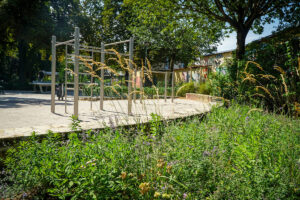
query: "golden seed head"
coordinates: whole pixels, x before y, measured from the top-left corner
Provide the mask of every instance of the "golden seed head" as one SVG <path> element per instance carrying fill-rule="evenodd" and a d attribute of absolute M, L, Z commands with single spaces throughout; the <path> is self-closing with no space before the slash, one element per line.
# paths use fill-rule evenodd
<path fill-rule="evenodd" d="M 121 177 L 123 180 L 127 177 L 127 173 L 125 172 L 121 172 Z"/>
<path fill-rule="evenodd" d="M 140 190 L 141 188 L 140 192 L 142 195 L 146 194 L 150 189 L 150 184 L 146 182 L 145 183 L 141 183 L 139 186 Z"/>
<path fill-rule="evenodd" d="M 155 199 L 156 198 L 158 197 L 162 195 L 158 192 L 155 192 L 154 195 Z"/>

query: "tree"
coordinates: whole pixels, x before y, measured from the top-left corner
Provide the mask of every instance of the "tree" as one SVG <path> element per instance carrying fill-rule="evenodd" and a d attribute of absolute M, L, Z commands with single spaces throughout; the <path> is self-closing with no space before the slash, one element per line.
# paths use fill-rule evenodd
<path fill-rule="evenodd" d="M 81 34 L 82 33 L 86 41 L 91 45 L 100 46 L 102 41 L 107 42 L 113 42 L 130 38 L 130 33 L 127 29 L 128 20 L 130 17 L 127 7 L 123 6 L 123 0 L 81 0 L 81 11 L 83 19 L 83 22 L 79 23 L 82 28 Z"/>
<path fill-rule="evenodd" d="M 51 35 L 54 34 L 61 40 L 68 38 L 73 32 L 74 25 L 78 19 L 79 7 L 79 0 L 67 0 L 63 1 L 59 0 L 13 0 L 9 1 L 0 1 L 0 55 L 1 63 L 6 63 L 6 66 L 2 66 L 0 73 L 0 78 L 8 82 L 19 82 L 18 90 L 26 87 L 40 68 L 44 69 L 48 66 L 50 66 L 50 62 L 48 60 L 48 65 L 42 60 L 41 51 L 42 51 L 47 55 L 45 59 L 49 58 L 51 39 Z"/>
<path fill-rule="evenodd" d="M 203 13 L 208 17 L 217 21 L 228 23 L 230 27 L 228 28 L 233 28 L 237 33 L 237 42 L 236 59 L 242 59 L 245 53 L 245 44 L 246 36 L 251 28 L 254 32 L 261 33 L 263 30 L 263 24 L 272 22 L 275 18 L 280 16 L 279 13 L 283 13 L 282 11 L 287 8 L 292 8 L 299 7 L 299 2 L 295 0 L 238 0 L 240 1 L 232 0 L 171 0 L 172 2 L 177 4 L 178 7 L 189 12 L 194 13 Z"/>
<path fill-rule="evenodd" d="M 221 36 L 221 31 L 224 23 L 216 23 L 211 20 L 204 18 L 197 14 L 198 18 L 193 18 L 181 12 L 174 11 L 176 5 L 170 1 L 158 0 L 146 0 L 142 1 L 128 0 L 123 3 L 127 6 L 132 8 L 133 19 L 129 27 L 129 29 L 135 37 L 139 47 L 142 51 L 144 45 L 148 44 L 153 56 L 157 55 L 156 57 L 160 62 L 169 59 L 170 63 L 170 70 L 173 71 L 175 61 L 183 62 L 186 64 L 201 53 L 203 53 L 213 49 L 214 45 L 218 42 Z"/>

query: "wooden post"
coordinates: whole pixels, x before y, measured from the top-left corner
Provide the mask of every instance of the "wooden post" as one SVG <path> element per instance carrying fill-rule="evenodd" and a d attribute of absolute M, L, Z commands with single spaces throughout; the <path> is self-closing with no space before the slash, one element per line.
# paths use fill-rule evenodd
<path fill-rule="evenodd" d="M 79 53 L 79 28 L 77 27 L 75 27 L 75 44 L 74 42 L 75 48 L 75 56 L 74 75 L 74 114 L 77 118 L 78 116 L 78 109 L 79 91 L 79 57 L 78 59 Z"/>
<path fill-rule="evenodd" d="M 132 96 L 131 92 L 132 82 L 132 74 L 131 70 L 132 70 L 133 52 L 133 44 L 134 40 L 132 36 L 130 39 L 129 48 L 129 61 L 130 59 L 129 66 L 129 70 L 130 68 L 128 79 L 128 115 L 131 115 L 132 113 Z"/>
<path fill-rule="evenodd" d="M 51 72 L 51 112 L 54 113 L 55 113 L 55 95 L 56 79 L 55 75 L 56 77 L 56 36 L 52 36 L 52 55 Z"/>
<path fill-rule="evenodd" d="M 168 79 L 167 81 L 168 72 L 165 72 L 165 92 L 164 97 L 165 103 L 167 100 L 167 83 Z"/>
<path fill-rule="evenodd" d="M 172 73 L 172 95 L 171 100 L 173 104 L 174 100 L 174 85 L 175 79 L 174 81 L 175 77 L 175 74 L 173 70 Z"/>
<path fill-rule="evenodd" d="M 68 54 L 67 49 L 68 51 L 68 47 L 66 44 L 65 49 L 65 89 L 64 87 L 65 91 L 65 113 L 67 113 L 67 71 L 68 73 L 67 69 L 68 65 L 67 60 Z"/>
<path fill-rule="evenodd" d="M 104 94 L 104 69 L 103 67 L 105 66 L 101 66 L 101 74 L 100 89 L 100 110 L 103 110 Z M 101 44 L 101 63 L 105 64 L 105 47 L 103 41 Z"/>

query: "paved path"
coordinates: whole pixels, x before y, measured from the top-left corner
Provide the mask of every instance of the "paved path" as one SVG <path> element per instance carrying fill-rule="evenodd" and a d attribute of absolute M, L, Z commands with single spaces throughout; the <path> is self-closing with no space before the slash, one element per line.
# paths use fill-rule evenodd
<path fill-rule="evenodd" d="M 50 129 L 54 132 L 67 132 L 71 130 L 71 116 L 73 112 L 73 102 L 68 102 L 67 114 L 65 112 L 64 101 L 56 101 L 56 113 L 54 114 L 50 112 L 50 94 L 41 94 L 18 92 L 6 92 L 6 95 L 0 95 L 0 139 L 25 136 L 29 136 L 34 131 L 38 134 L 46 134 Z M 127 116 L 127 100 L 109 100 L 104 102 L 104 111 L 99 110 L 99 101 L 92 101 L 92 109 L 90 109 L 90 101 L 79 101 L 79 118 L 81 122 L 80 125 L 85 130 L 102 128 L 106 126 L 116 127 L 114 126 L 135 124 L 141 122 L 146 122 L 151 119 L 150 114 L 155 113 L 160 115 L 165 119 L 171 119 L 200 114 L 209 111 L 214 103 L 204 103 L 197 101 L 182 99 L 175 99 L 173 104 L 170 99 L 166 102 L 163 100 L 146 100 L 141 104 L 139 100 L 133 103 L 133 116 Z"/>

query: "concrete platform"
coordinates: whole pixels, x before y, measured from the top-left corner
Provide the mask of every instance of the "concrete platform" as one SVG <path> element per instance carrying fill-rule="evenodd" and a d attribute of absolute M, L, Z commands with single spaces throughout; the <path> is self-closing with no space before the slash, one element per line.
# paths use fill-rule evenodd
<path fill-rule="evenodd" d="M 50 112 L 50 94 L 40 94 L 25 92 L 6 92 L 6 95 L 0 95 L 0 139 L 17 137 L 30 136 L 34 130 L 38 134 L 47 134 L 48 130 L 55 132 L 67 132 L 71 131 L 71 116 L 73 112 L 73 102 L 69 100 L 68 104 L 67 113 L 65 113 L 64 101 L 56 101 L 56 114 Z M 158 100 L 146 100 L 142 103 L 138 100 L 133 105 L 132 116 L 127 116 L 127 100 L 108 100 L 104 102 L 104 111 L 100 111 L 100 101 L 92 101 L 92 110 L 90 101 L 79 101 L 79 116 L 80 124 L 83 130 L 103 128 L 107 126 L 112 127 L 123 125 L 130 125 L 149 121 L 151 119 L 150 114 L 153 113 L 160 115 L 164 119 L 174 119 L 208 112 L 215 103 L 197 101 L 182 99 L 175 99 L 173 104 L 169 98 L 166 103 L 163 99 Z"/>

